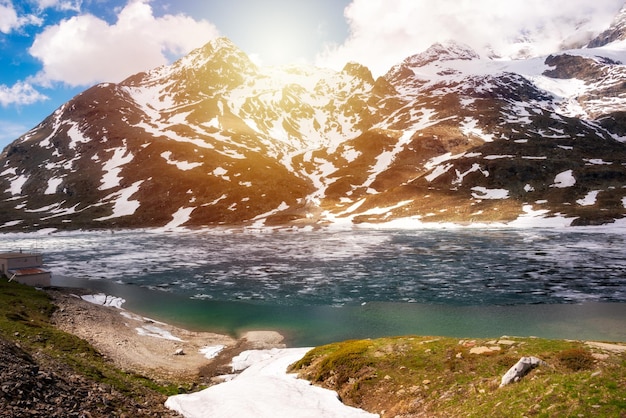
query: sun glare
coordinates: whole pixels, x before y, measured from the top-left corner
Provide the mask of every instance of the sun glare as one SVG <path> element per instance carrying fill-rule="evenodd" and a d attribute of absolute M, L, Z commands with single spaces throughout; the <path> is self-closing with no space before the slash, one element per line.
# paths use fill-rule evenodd
<path fill-rule="evenodd" d="M 273 66 L 307 62 L 312 62 L 318 47 L 319 37 L 315 32 L 318 19 L 313 18 L 297 8 L 292 7 L 285 7 L 257 10 L 256 14 L 246 16 L 245 20 L 239 22 L 240 25 L 245 25 L 245 35 L 241 36 L 242 44 L 247 52 L 259 66 Z"/>
<path fill-rule="evenodd" d="M 296 63 L 301 63 L 305 61 L 309 46 L 305 36 L 300 32 L 296 26 L 287 22 L 268 22 L 265 26 L 257 35 L 256 50 L 250 53 L 256 57 L 260 65 L 267 66 L 282 65 Z"/>

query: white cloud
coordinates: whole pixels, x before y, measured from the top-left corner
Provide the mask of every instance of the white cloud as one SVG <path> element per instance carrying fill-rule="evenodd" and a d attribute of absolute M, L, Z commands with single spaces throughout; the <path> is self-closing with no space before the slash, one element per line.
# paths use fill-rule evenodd
<path fill-rule="evenodd" d="M 340 68 L 349 60 L 365 64 L 377 75 L 381 75 L 408 56 L 421 52 L 434 43 L 450 39 L 460 41 L 473 47 L 483 56 L 493 51 L 503 56 L 515 56 L 525 49 L 528 55 L 541 55 L 551 53 L 559 49 L 564 41 L 571 41 L 574 34 L 588 33 L 586 38 L 607 28 L 617 12 L 623 4 L 623 0 L 525 0 L 419 0 L 354 0 L 345 10 L 345 15 L 350 27 L 350 36 L 343 44 L 331 46 L 317 57 L 317 65 Z"/>
<path fill-rule="evenodd" d="M 105 81 L 118 82 L 135 73 L 153 68 L 168 62 L 167 56 L 184 54 L 218 36 L 218 31 L 215 26 L 206 21 L 197 21 L 190 17 L 181 14 L 155 17 L 147 0 L 130 0 L 128 4 L 119 12 L 117 22 L 111 25 L 95 16 L 87 14 L 72 17 L 46 29 L 37 36 L 29 52 L 43 63 L 43 69 L 36 78 L 39 83 L 62 82 L 72 86 L 83 86 Z"/>
<path fill-rule="evenodd" d="M 11 104 L 22 105 L 27 105 L 46 100 L 49 98 L 37 91 L 30 83 L 24 82 L 18 82 L 11 87 L 4 85 L 0 85 L 0 105 L 5 107 Z"/>
<path fill-rule="evenodd" d="M 26 25 L 32 24 L 35 25 L 41 25 L 42 21 L 40 18 L 33 15 L 18 16 L 18 15 L 11 1 L 7 0 L 0 0 L 0 33 L 4 33 L 7 34 Z"/>
<path fill-rule="evenodd" d="M 67 11 L 71 11 L 80 12 L 80 8 L 82 1 L 80 0 L 68 1 L 70 0 L 37 0 L 37 3 L 40 10 L 48 8 L 52 8 L 58 10 Z"/>

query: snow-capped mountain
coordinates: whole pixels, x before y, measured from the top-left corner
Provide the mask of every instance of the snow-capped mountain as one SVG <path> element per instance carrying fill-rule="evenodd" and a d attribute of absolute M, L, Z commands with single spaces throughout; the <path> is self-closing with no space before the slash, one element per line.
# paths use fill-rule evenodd
<path fill-rule="evenodd" d="M 591 41 L 588 45 L 589 48 L 594 48 L 604 46 L 615 41 L 626 40 L 626 3 L 616 16 L 608 29 L 600 34 Z"/>
<path fill-rule="evenodd" d="M 405 217 L 415 221 L 508 222 L 533 214 L 570 218 L 576 224 L 607 223 L 626 215 L 626 40 L 617 37 L 596 47 L 555 53 L 547 57 L 508 61 L 484 58 L 465 45 L 451 41 L 436 45 L 393 66 L 386 75 L 375 80 L 367 67 L 349 62 L 342 71 L 303 67 L 259 68 L 228 39 L 216 39 L 173 64 L 132 76 L 118 84 L 98 84 L 70 100 L 37 126 L 4 149 L 0 157 L 0 225 L 4 230 L 35 228 L 111 228 L 115 227 L 316 224 L 335 222 L 383 222 Z"/>

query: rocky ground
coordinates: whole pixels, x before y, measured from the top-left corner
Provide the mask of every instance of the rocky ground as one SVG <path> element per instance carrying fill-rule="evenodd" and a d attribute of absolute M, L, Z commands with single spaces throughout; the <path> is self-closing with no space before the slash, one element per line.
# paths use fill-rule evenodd
<path fill-rule="evenodd" d="M 80 290 L 52 290 L 48 291 L 59 308 L 52 317 L 53 323 L 60 329 L 86 340 L 100 352 L 124 370 L 148 376 L 156 380 L 198 382 L 199 378 L 212 378 L 206 370 L 210 370 L 213 363 L 219 363 L 226 359 L 228 363 L 232 357 L 243 350 L 281 346 L 282 337 L 279 333 L 262 331 L 248 332 L 239 339 L 224 335 L 207 332 L 194 332 L 149 319 L 122 309 L 106 306 L 102 306 L 82 300 L 79 296 Z M 209 359 L 199 351 L 204 347 L 215 347 L 223 345 L 223 350 L 213 359 Z M 200 370 L 205 370 L 200 377 Z"/>
<path fill-rule="evenodd" d="M 188 331 L 150 320 L 115 307 L 100 306 L 81 299 L 79 290 L 47 290 L 57 308 L 51 316 L 51 322 L 55 327 L 84 339 L 95 349 L 95 356 L 111 366 L 121 369 L 131 379 L 156 382 L 154 386 L 178 388 L 181 392 L 211 383 L 213 376 L 227 372 L 231 358 L 246 349 L 281 346 L 282 336 L 273 332 L 251 332 L 238 339 L 219 334 Z M 73 349 L 70 342 L 67 348 L 46 349 L 46 340 L 35 344 L 22 346 L 19 341 L 25 335 L 15 335 L 15 339 L 3 337 L 0 332 L 0 418 L 27 417 L 173 417 L 180 416 L 163 406 L 167 396 L 158 390 L 151 390 L 149 385 L 106 383 L 110 376 L 105 376 L 98 367 L 77 369 L 76 365 L 68 364 L 67 358 L 51 354 Z M 209 359 L 199 352 L 200 347 L 223 345 L 224 349 L 214 359 Z M 162 331 L 175 339 L 167 339 L 143 333 L 138 329 Z M 43 341 L 46 333 L 42 331 L 37 334 Z M 28 318 L 28 312 L 24 309 L 23 315 Z"/>
<path fill-rule="evenodd" d="M 109 385 L 97 382 L 75 372 L 69 367 L 56 359 L 37 353 L 30 354 L 14 343 L 0 337 L 0 417 L 113 417 L 177 417 L 178 415 L 164 407 L 165 396 L 150 392 L 130 394 L 119 392 Z"/>

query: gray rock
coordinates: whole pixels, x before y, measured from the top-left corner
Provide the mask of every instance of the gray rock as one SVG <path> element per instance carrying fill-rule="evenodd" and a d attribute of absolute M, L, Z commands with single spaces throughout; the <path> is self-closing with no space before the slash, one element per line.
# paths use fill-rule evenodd
<path fill-rule="evenodd" d="M 500 387 L 502 387 L 511 383 L 517 382 L 523 377 L 531 370 L 541 365 L 546 367 L 547 363 L 540 359 L 531 355 L 530 357 L 523 357 L 502 376 Z"/>

